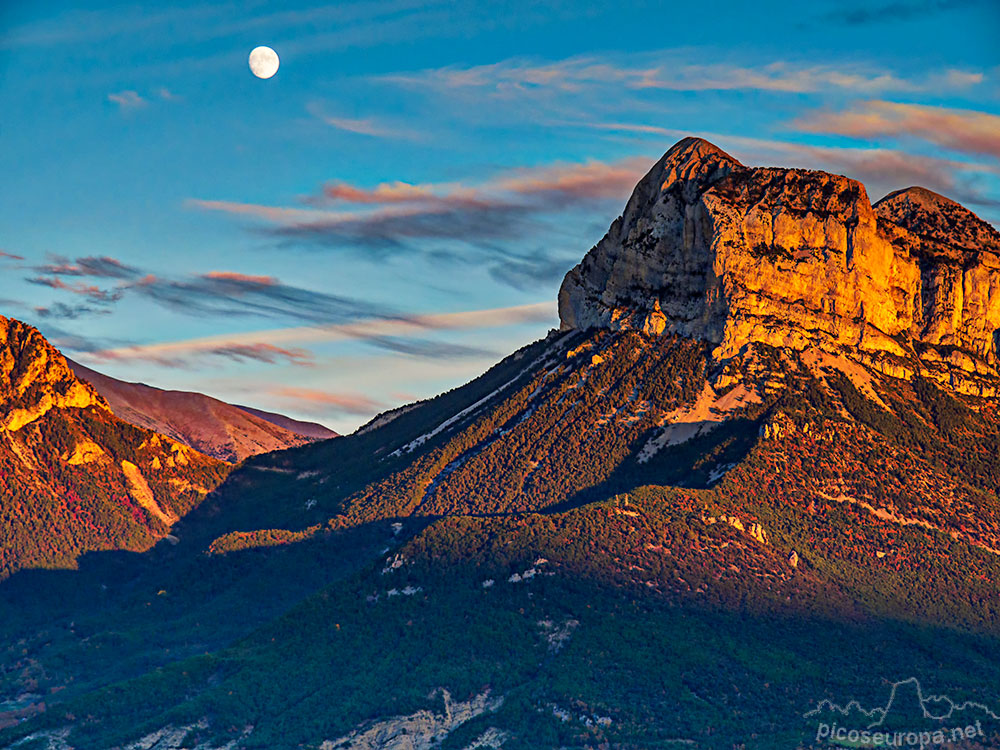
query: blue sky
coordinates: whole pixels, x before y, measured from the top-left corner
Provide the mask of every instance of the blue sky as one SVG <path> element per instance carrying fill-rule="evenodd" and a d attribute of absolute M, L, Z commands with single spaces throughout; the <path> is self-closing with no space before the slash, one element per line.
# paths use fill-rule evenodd
<path fill-rule="evenodd" d="M 822 168 L 861 179 L 873 200 L 896 188 L 920 184 L 954 198 L 995 224 L 1000 221 L 1000 7 L 995 0 L 916 0 L 813 2 L 437 2 L 398 0 L 317 3 L 79 3 L 10 0 L 0 5 L 0 313 L 35 324 L 70 356 L 118 378 L 204 392 L 349 430 L 380 410 L 460 384 L 556 324 L 555 295 L 562 276 L 604 233 L 643 171 L 676 140 L 689 134 L 705 136 L 746 163 Z M 262 81 L 249 74 L 246 56 L 261 43 L 275 48 L 282 61 L 276 77 Z"/>

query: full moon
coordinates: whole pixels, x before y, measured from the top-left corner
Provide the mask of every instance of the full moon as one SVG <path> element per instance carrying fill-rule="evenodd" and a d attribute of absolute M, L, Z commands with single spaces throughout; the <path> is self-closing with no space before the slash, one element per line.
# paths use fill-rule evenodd
<path fill-rule="evenodd" d="M 257 77 L 263 79 L 268 79 L 275 75 L 279 67 L 279 58 L 275 51 L 269 47 L 265 46 L 258 46 L 252 50 L 249 56 L 249 66 L 253 74 Z"/>

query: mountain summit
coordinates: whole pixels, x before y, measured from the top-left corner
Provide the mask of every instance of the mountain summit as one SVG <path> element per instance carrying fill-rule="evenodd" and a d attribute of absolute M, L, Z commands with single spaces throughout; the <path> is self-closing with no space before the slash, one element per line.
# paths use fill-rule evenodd
<path fill-rule="evenodd" d="M 749 168 L 703 139 L 687 138 L 674 145 L 637 185 L 623 213 L 600 242 L 565 277 L 558 297 L 562 329 L 637 329 L 652 334 L 673 333 L 713 343 L 717 358 L 731 357 L 752 341 L 800 350 L 813 347 L 858 358 L 886 374 L 930 376 L 963 392 L 985 395 L 996 392 L 981 376 L 997 374 L 997 332 L 1000 320 L 1000 237 L 994 229 L 958 204 L 920 187 L 891 194 L 873 208 L 861 183 L 843 176 L 799 169 Z"/>

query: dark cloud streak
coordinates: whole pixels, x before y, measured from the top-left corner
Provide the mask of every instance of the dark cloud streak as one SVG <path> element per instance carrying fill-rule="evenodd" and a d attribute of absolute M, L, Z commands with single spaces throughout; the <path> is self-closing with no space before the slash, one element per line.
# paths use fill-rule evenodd
<path fill-rule="evenodd" d="M 34 267 L 35 271 L 43 275 L 58 276 L 75 276 L 127 280 L 141 277 L 143 273 L 140 269 L 127 265 L 116 259 L 108 256 L 91 256 L 78 258 L 74 261 L 57 255 L 50 263 Z"/>
<path fill-rule="evenodd" d="M 984 0 L 912 0 L 908 2 L 900 0 L 880 5 L 866 4 L 854 7 L 844 7 L 843 3 L 835 10 L 822 16 L 824 21 L 841 23 L 850 26 L 859 26 L 883 23 L 896 23 L 939 13 L 951 11 L 982 4 Z"/>
<path fill-rule="evenodd" d="M 149 299 L 169 309 L 189 315 L 242 315 L 318 324 L 327 324 L 347 322 L 361 318 L 376 318 L 399 317 L 394 312 L 376 305 L 351 298 L 332 295 L 283 284 L 274 280 L 263 281 L 215 274 L 207 274 L 183 279 L 171 279 L 148 275 L 128 287 L 129 291 Z"/>

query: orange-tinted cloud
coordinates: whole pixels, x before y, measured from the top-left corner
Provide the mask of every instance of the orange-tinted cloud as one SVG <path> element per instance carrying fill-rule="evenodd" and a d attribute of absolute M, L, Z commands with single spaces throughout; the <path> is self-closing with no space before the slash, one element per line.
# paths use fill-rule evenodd
<path fill-rule="evenodd" d="M 1000 159 L 1000 116 L 978 111 L 876 100 L 866 102 L 846 111 L 838 112 L 817 112 L 795 120 L 793 126 L 809 132 L 830 133 L 858 138 L 898 137 L 903 136 L 917 138 L 941 147 L 970 154 Z"/>
<path fill-rule="evenodd" d="M 250 275 L 237 272 L 219 271 L 213 271 L 203 274 L 205 278 L 216 280 L 237 282 L 238 283 L 263 285 L 266 286 L 273 286 L 279 283 L 275 277 L 269 276 L 264 276 Z"/>
<path fill-rule="evenodd" d="M 363 395 L 352 393 L 334 393 L 312 389 L 291 387 L 281 387 L 272 390 L 271 394 L 279 398 L 296 403 L 304 412 L 315 411 L 326 413 L 339 413 L 361 415 L 372 415 L 385 407 L 381 403 Z"/>
<path fill-rule="evenodd" d="M 212 200 L 188 200 L 188 206 L 253 218 L 276 226 L 259 230 L 280 240 L 331 246 L 340 251 L 355 249 L 369 259 L 404 252 L 413 255 L 424 253 L 432 260 L 481 265 L 498 281 L 522 289 L 546 284 L 563 275 L 579 259 L 558 245 L 536 241 L 541 223 L 560 221 L 562 212 L 599 206 L 601 210 L 616 211 L 651 162 L 650 157 L 632 157 L 611 162 L 561 163 L 505 170 L 485 179 L 467 183 L 459 182 L 414 184 L 402 182 L 385 183 L 370 187 L 342 182 L 327 183 L 320 194 L 304 199 L 311 208 L 290 208 Z M 355 208 L 330 210 L 333 205 L 351 203 Z"/>
<path fill-rule="evenodd" d="M 336 182 L 325 185 L 323 189 L 323 196 L 333 201 L 340 201 L 359 204 L 377 204 L 406 203 L 433 200 L 435 196 L 430 186 L 411 184 L 397 181 L 390 183 L 384 183 L 370 189 L 363 188 L 342 182 Z"/>
<path fill-rule="evenodd" d="M 582 164 L 565 164 L 519 169 L 509 176 L 498 178 L 494 184 L 497 188 L 526 196 L 551 195 L 582 199 L 618 199 L 628 195 L 638 180 L 649 167 L 649 159 L 645 157 L 633 157 L 613 162 L 592 161 Z"/>

